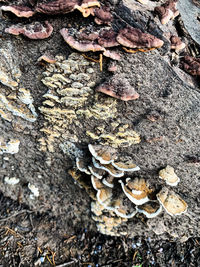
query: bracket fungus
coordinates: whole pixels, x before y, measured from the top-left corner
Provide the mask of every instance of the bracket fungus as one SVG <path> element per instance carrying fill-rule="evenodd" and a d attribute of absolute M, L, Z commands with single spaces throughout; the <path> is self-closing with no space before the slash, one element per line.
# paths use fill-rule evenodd
<path fill-rule="evenodd" d="M 175 174 L 174 169 L 174 168 L 168 165 L 164 169 L 160 170 L 159 174 L 159 178 L 163 179 L 166 183 L 167 184 L 171 186 L 178 186 L 176 185 L 180 182 L 180 178 Z"/>
<path fill-rule="evenodd" d="M 185 71 L 194 76 L 200 76 L 200 58 L 196 58 L 189 56 L 185 56 L 182 61 L 182 64 Z"/>
<path fill-rule="evenodd" d="M 171 190 L 166 187 L 163 187 L 158 194 L 157 189 L 146 180 L 143 178 L 127 178 L 126 172 L 138 171 L 140 168 L 133 163 L 131 159 L 124 157 L 121 158 L 116 149 L 110 148 L 109 146 L 95 145 L 88 144 L 88 149 L 81 157 L 84 167 L 80 167 L 80 159 L 76 160 L 76 168 L 80 171 L 86 173 L 82 179 L 85 183 L 81 182 L 93 200 L 91 204 L 91 211 L 95 214 L 91 217 L 96 221 L 97 228 L 101 233 L 111 235 L 123 235 L 127 232 L 120 232 L 120 226 L 129 219 L 136 217 L 138 220 L 142 217 L 138 214 L 143 214 L 148 220 L 157 216 L 162 212 L 162 206 L 169 215 L 179 215 L 187 211 L 187 203 Z M 122 171 L 121 175 L 113 175 L 110 171 L 113 167 L 117 170 Z M 77 174 L 76 172 L 68 171 L 76 181 Z M 167 171 L 174 172 L 173 168 L 168 166 L 163 171 Z M 81 173 L 77 175 L 81 181 Z M 159 175 L 163 175 L 163 173 L 159 173 Z M 176 185 L 172 183 L 171 185 Z"/>
<path fill-rule="evenodd" d="M 163 5 L 155 7 L 154 11 L 155 11 L 156 15 L 157 13 L 159 17 L 162 24 L 167 24 L 170 20 L 175 18 L 175 17 L 179 15 L 179 11 L 176 9 L 176 5 L 178 1 L 179 0 L 167 0 Z"/>
<path fill-rule="evenodd" d="M 171 49 L 175 50 L 177 52 L 184 49 L 186 45 L 185 44 L 185 43 L 181 41 L 181 39 L 177 36 L 172 35 L 170 38 L 171 44 Z"/>
<path fill-rule="evenodd" d="M 126 184 L 121 180 L 119 181 L 121 185 L 123 191 L 128 198 L 136 205 L 141 205 L 149 201 L 148 195 L 151 191 L 147 182 L 142 178 L 136 178 L 132 180 L 131 178 L 127 178 L 126 180 Z"/>
<path fill-rule="evenodd" d="M 160 205 L 159 201 L 155 200 L 154 200 L 146 202 L 142 205 L 136 207 L 137 211 L 138 212 L 143 214 L 148 218 L 153 218 L 160 214 L 162 210 L 162 205 Z"/>
<path fill-rule="evenodd" d="M 24 26 L 20 24 L 17 24 L 5 29 L 5 32 L 10 34 L 17 35 L 22 34 L 27 37 L 31 39 L 43 39 L 47 38 L 51 35 L 53 31 L 53 27 L 51 25 L 47 20 L 46 22 L 45 20 L 44 25 L 42 23 L 38 22 L 31 23 Z"/>
<path fill-rule="evenodd" d="M 63 14 L 70 13 L 68 12 L 73 12 L 75 9 L 76 5 L 78 5 L 79 1 L 77 0 L 63 0 L 47 1 L 39 0 L 35 8 L 35 11 L 39 13 L 42 13 L 50 15 Z"/>
<path fill-rule="evenodd" d="M 124 100 L 122 101 L 134 100 L 139 98 L 139 95 L 135 90 L 129 83 L 123 74 L 114 74 L 109 80 L 104 83 L 100 85 L 96 88 L 96 91 L 101 92 L 108 95 L 118 99 Z"/>
<path fill-rule="evenodd" d="M 93 157 L 97 159 L 101 164 L 108 164 L 113 163 L 117 156 L 116 150 L 107 146 L 95 145 L 93 145 L 89 144 L 88 146 L 89 150 Z"/>
<path fill-rule="evenodd" d="M 27 18 L 32 17 L 35 13 L 36 12 L 32 9 L 26 6 L 18 6 L 12 5 L 10 6 L 1 6 L 1 8 L 0 9 L 4 11 L 8 11 L 13 13 L 14 14 L 18 17 L 23 17 Z"/>
<path fill-rule="evenodd" d="M 111 23 L 113 20 L 113 16 L 110 12 L 110 8 L 106 6 L 102 6 L 99 8 L 94 9 L 95 22 L 100 25 L 103 24 L 111 24 Z"/>
<path fill-rule="evenodd" d="M 164 43 L 163 41 L 148 33 L 144 33 L 139 29 L 128 26 L 120 30 L 116 38 L 119 43 L 123 46 L 130 48 L 148 48 L 146 49 L 155 48 L 160 48 Z"/>
<path fill-rule="evenodd" d="M 71 35 L 69 30 L 66 28 L 64 28 L 60 30 L 60 32 L 64 39 L 67 44 L 71 47 L 77 50 L 77 51 L 84 52 L 92 51 L 93 52 L 104 51 L 105 49 L 101 46 L 96 43 L 95 44 L 93 40 L 77 40 Z"/>
<path fill-rule="evenodd" d="M 166 187 L 165 187 L 157 194 L 157 198 L 160 203 L 169 215 L 173 216 L 174 215 L 180 215 L 186 212 L 187 210 L 187 204 L 181 197 L 171 190 Z"/>

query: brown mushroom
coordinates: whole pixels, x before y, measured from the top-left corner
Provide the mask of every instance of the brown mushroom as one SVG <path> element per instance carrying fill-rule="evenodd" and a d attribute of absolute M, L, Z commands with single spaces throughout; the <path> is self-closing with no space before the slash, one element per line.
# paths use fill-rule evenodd
<path fill-rule="evenodd" d="M 117 155 L 117 151 L 114 149 L 110 147 L 106 146 L 98 145 L 94 145 L 90 144 L 89 143 L 88 148 L 93 157 L 97 159 L 101 164 L 109 164 L 113 162 L 116 159 Z"/>
<path fill-rule="evenodd" d="M 141 205 L 149 201 L 148 195 L 151 191 L 148 184 L 144 179 L 140 178 L 130 179 L 132 178 L 127 178 L 126 180 L 126 184 L 121 180 L 119 180 L 120 183 L 123 191 L 128 198 L 136 205 Z"/>
<path fill-rule="evenodd" d="M 110 12 L 110 8 L 106 6 L 101 6 L 100 8 L 96 8 L 94 11 L 95 18 L 95 22 L 100 25 L 103 24 L 109 24 L 113 21 L 113 17 L 111 13 Z"/>
<path fill-rule="evenodd" d="M 160 214 L 162 210 L 162 206 L 160 205 L 158 201 L 155 200 L 154 202 L 153 200 L 148 202 L 147 202 L 142 205 L 136 207 L 136 208 L 138 212 L 143 214 L 148 218 L 153 218 Z"/>
<path fill-rule="evenodd" d="M 171 190 L 165 187 L 157 194 L 157 198 L 167 213 L 173 216 L 174 215 L 180 215 L 186 212 L 188 207 L 186 202 L 178 195 Z"/>
<path fill-rule="evenodd" d="M 106 171 L 107 172 L 112 176 L 117 177 L 122 177 L 124 174 L 124 172 L 115 168 L 112 164 L 101 164 L 93 157 L 92 156 L 92 161 L 95 167 Z"/>
<path fill-rule="evenodd" d="M 119 44 L 116 39 L 117 35 L 117 33 L 112 29 L 104 29 L 100 31 L 98 39 L 98 44 L 106 48 L 115 47 L 115 46 L 119 46 Z"/>
<path fill-rule="evenodd" d="M 159 178 L 163 179 L 166 183 L 167 184 L 171 186 L 175 186 L 179 183 L 180 179 L 176 174 L 174 171 L 174 168 L 168 165 L 164 169 L 160 170 L 159 174 Z"/>

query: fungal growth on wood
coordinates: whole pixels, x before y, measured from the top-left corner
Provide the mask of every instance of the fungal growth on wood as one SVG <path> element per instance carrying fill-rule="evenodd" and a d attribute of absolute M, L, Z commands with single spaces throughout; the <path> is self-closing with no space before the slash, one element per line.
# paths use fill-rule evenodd
<path fill-rule="evenodd" d="M 179 11 L 176 9 L 176 5 L 178 1 L 179 0 L 167 0 L 163 5 L 159 6 L 157 6 L 154 10 L 156 14 L 158 14 L 160 20 L 162 24 L 166 24 L 172 19 L 173 19 L 179 15 Z"/>
<path fill-rule="evenodd" d="M 184 49 L 186 45 L 185 44 L 185 43 L 181 41 L 181 39 L 177 36 L 173 36 L 173 34 L 170 38 L 171 44 L 171 49 L 175 50 L 176 52 L 180 52 L 179 51 Z"/>
<path fill-rule="evenodd" d="M 195 58 L 190 56 L 185 56 L 182 60 L 182 65 L 184 70 L 190 74 L 194 76 L 200 76 L 200 60 L 199 58 Z"/>
<path fill-rule="evenodd" d="M 79 182 L 87 191 L 93 200 L 91 205 L 91 209 L 94 214 L 93 218 L 97 223 L 98 230 L 102 233 L 110 235 L 122 235 L 122 232 L 117 231 L 119 226 L 127 220 L 135 217 L 139 219 L 142 214 L 148 219 L 158 216 L 162 211 L 162 207 L 170 216 L 181 215 L 187 211 L 187 203 L 178 195 L 169 188 L 163 187 L 157 194 L 155 186 L 150 185 L 148 181 L 143 178 L 135 177 L 127 177 L 130 173 L 141 170 L 130 158 L 122 158 L 118 155 L 117 150 L 108 146 L 96 145 L 89 144 L 86 152 L 76 158 L 76 166 L 73 170 L 69 170 L 69 172 L 74 179 Z M 179 178 L 176 176 L 172 167 L 168 166 L 158 173 L 160 177 L 165 180 L 168 185 L 173 186 L 178 184 Z M 81 173 L 85 173 L 82 177 Z"/>
<path fill-rule="evenodd" d="M 21 79 L 21 72 L 18 64 L 12 56 L 12 51 L 10 43 L 8 41 L 8 45 L 4 49 L 0 49 L 1 56 L 0 67 L 0 83 L 2 83 L 2 87 L 0 84 L 0 116 L 5 120 L 10 122 L 14 122 L 16 116 L 30 122 L 34 122 L 37 118 L 37 114 L 35 108 L 33 104 L 34 101 L 29 90 L 21 87 L 20 77 Z"/>
<path fill-rule="evenodd" d="M 108 95 L 118 99 L 120 99 L 124 101 L 133 100 L 139 98 L 139 95 L 132 86 L 128 82 L 123 74 L 116 74 L 112 77 L 106 82 L 102 84 L 96 88 L 96 91 L 101 92 Z"/>
<path fill-rule="evenodd" d="M 180 178 L 175 174 L 174 168 L 168 165 L 164 169 L 160 170 L 159 174 L 159 178 L 163 179 L 166 183 L 167 184 L 171 186 L 178 186 L 176 185 L 180 182 Z"/>
<path fill-rule="evenodd" d="M 20 141 L 17 139 L 13 139 L 7 142 L 4 141 L 6 140 L 0 139 L 0 155 L 4 153 L 14 154 L 18 153 L 19 149 Z"/>
<path fill-rule="evenodd" d="M 55 59 L 56 62 L 45 66 L 47 70 L 43 72 L 43 76 L 42 83 L 48 88 L 46 93 L 43 96 L 44 100 L 42 105 L 39 109 L 44 116 L 45 122 L 41 130 L 41 132 L 45 135 L 39 139 L 41 150 L 46 151 L 44 150 L 54 151 L 54 146 L 56 146 L 56 139 L 59 139 L 61 143 L 67 140 L 77 142 L 79 134 L 75 129 L 79 127 L 83 137 L 86 142 L 94 139 L 99 140 L 101 144 L 108 144 L 113 147 L 126 146 L 139 143 L 140 141 L 140 137 L 130 126 L 123 123 L 123 118 L 118 118 L 117 108 L 118 104 L 116 99 L 106 97 L 102 94 L 95 92 L 94 88 L 98 80 L 98 66 L 93 62 L 89 61 L 82 56 L 76 53 L 72 53 L 66 60 L 61 56 L 56 56 Z M 110 130 L 104 128 L 105 124 L 104 122 L 109 119 L 110 123 Z M 91 119 L 94 124 L 91 125 Z M 98 124 L 101 120 L 102 124 Z"/>
<path fill-rule="evenodd" d="M 1 10 L 6 11 L 12 12 L 14 14 L 19 17 L 23 17 L 27 18 L 31 17 L 35 14 L 34 10 L 26 6 L 16 6 L 12 5 L 14 6 L 3 6 L 2 5 Z"/>
<path fill-rule="evenodd" d="M 31 23 L 24 26 L 23 25 L 17 24 L 5 29 L 5 32 L 10 34 L 17 35 L 22 34 L 27 37 L 31 39 L 43 39 L 47 38 L 52 34 L 53 28 L 49 22 L 45 20 L 44 25 L 42 23 L 38 22 Z"/>

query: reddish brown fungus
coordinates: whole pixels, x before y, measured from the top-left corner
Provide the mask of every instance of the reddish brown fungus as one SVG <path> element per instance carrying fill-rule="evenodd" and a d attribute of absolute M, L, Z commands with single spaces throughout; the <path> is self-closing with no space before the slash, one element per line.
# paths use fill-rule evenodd
<path fill-rule="evenodd" d="M 123 74 L 115 74 L 110 80 L 102 84 L 96 88 L 97 91 L 106 94 L 115 98 L 120 99 L 125 101 L 132 100 L 139 98 L 139 95 L 132 86 L 128 82 Z"/>
<path fill-rule="evenodd" d="M 116 39 L 117 35 L 117 34 L 114 30 L 110 29 L 106 30 L 108 29 L 103 29 L 102 31 L 101 29 L 98 40 L 99 45 L 100 45 L 106 48 L 109 47 L 114 47 L 119 45 L 119 44 Z"/>
<path fill-rule="evenodd" d="M 51 15 L 62 14 L 68 13 L 74 11 L 75 7 L 75 6 L 79 4 L 79 1 L 77 0 L 62 0 L 48 1 L 48 2 L 43 0 L 39 0 L 35 8 L 36 11 L 40 13 L 43 13 Z"/>
<path fill-rule="evenodd" d="M 170 40 L 171 42 L 171 49 L 175 49 L 173 50 L 177 51 L 181 50 L 185 48 L 185 42 L 184 44 L 178 36 L 171 36 Z"/>
<path fill-rule="evenodd" d="M 104 51 L 105 49 L 101 46 L 97 44 L 92 41 L 88 40 L 77 40 L 71 35 L 70 34 L 68 29 L 64 28 L 60 30 L 60 32 L 67 44 L 71 47 L 81 52 L 86 52 L 90 51 L 94 52 L 99 51 Z"/>
<path fill-rule="evenodd" d="M 5 32 L 15 35 L 23 34 L 25 36 L 31 39 L 43 39 L 48 38 L 51 34 L 53 30 L 53 28 L 49 22 L 47 21 L 45 21 L 44 26 L 42 23 L 38 22 L 36 22 L 23 26 L 19 24 L 11 26 L 11 27 L 5 29 Z"/>
<path fill-rule="evenodd" d="M 200 58 L 195 58 L 190 56 L 186 56 L 183 58 L 183 62 L 182 62 L 184 70 L 190 74 L 194 76 L 200 76 Z"/>
<path fill-rule="evenodd" d="M 112 14 L 110 12 L 110 8 L 105 6 L 101 6 L 103 7 L 97 8 L 94 10 L 95 19 L 95 22 L 100 25 L 103 24 L 110 24 L 112 22 L 113 18 Z"/>
<path fill-rule="evenodd" d="M 132 27 L 127 27 L 125 28 L 120 30 L 118 35 L 116 39 L 122 45 L 126 47 L 133 48 L 158 48 L 162 46 L 163 45 L 163 41 L 150 34 L 146 33 L 144 33 L 140 30 Z"/>
<path fill-rule="evenodd" d="M 48 63 L 53 64 L 57 61 L 56 60 L 52 55 L 46 54 L 44 54 L 38 58 L 37 61 L 40 62 L 44 62 Z"/>
<path fill-rule="evenodd" d="M 178 0 L 170 0 L 168 1 L 162 5 L 157 7 L 155 7 L 154 11 L 157 15 L 158 14 L 160 20 L 162 24 L 164 24 L 168 23 L 170 19 L 174 19 L 175 17 L 179 15 L 179 11 L 176 8 L 176 4 Z"/>
<path fill-rule="evenodd" d="M 9 11 L 16 15 L 16 16 L 20 17 L 24 17 L 28 18 L 34 15 L 35 12 L 30 8 L 26 6 L 16 6 L 12 5 L 14 6 L 3 6 L 2 5 L 1 10 L 5 11 Z"/>

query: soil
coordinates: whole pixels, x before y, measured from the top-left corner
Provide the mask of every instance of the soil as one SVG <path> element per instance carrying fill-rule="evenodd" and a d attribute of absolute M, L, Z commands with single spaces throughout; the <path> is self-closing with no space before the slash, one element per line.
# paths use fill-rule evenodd
<path fill-rule="evenodd" d="M 190 238 L 185 244 L 178 241 L 166 240 L 155 240 L 148 238 L 137 237 L 130 239 L 123 237 L 112 237 L 106 236 L 79 226 L 71 231 L 60 227 L 59 218 L 51 217 L 49 214 L 32 212 L 28 207 L 24 205 L 5 197 L 1 193 L 0 198 L 1 211 L 0 230 L 1 236 L 0 245 L 1 249 L 0 256 L 1 267 L 12 266 L 60 266 L 90 266 L 95 267 L 134 266 L 163 266 L 198 267 L 200 264 L 200 238 Z M 47 243 L 52 243 L 53 245 L 46 246 Z"/>
<path fill-rule="evenodd" d="M 65 44 L 59 32 L 63 25 L 77 28 L 92 24 L 92 18 L 83 20 L 78 11 L 72 14 L 49 16 L 37 15 L 29 19 L 29 22 L 36 20 L 43 21 L 47 19 L 54 26 L 54 32 L 48 40 L 30 40 L 24 37 L 18 37 L 5 34 L 5 28 L 16 23 L 24 23 L 25 19 L 17 18 L 13 14 L 4 13 L 0 18 L 0 47 L 12 50 L 12 56 L 22 73 L 20 82 L 22 86 L 30 90 L 34 100 L 34 105 L 39 115 L 36 122 L 32 123 L 25 121 L 18 117 L 11 123 L 1 118 L 0 127 L 1 134 L 4 139 L 16 138 L 20 139 L 20 149 L 18 154 L 4 154 L 0 156 L 0 267 L 31 266 L 51 266 L 124 267 L 176 266 L 185 267 L 200 266 L 199 183 L 199 104 L 200 100 L 198 80 L 192 77 L 181 70 L 178 56 L 178 62 L 172 60 L 172 54 L 169 50 L 169 43 L 162 32 L 182 33 L 178 20 L 165 26 L 159 24 L 158 18 L 154 18 L 152 11 L 153 6 L 159 3 L 151 1 L 150 10 L 134 1 L 126 1 L 108 1 L 117 7 L 114 10 L 116 18 L 114 27 L 120 27 L 124 23 L 144 29 L 165 41 L 165 45 L 159 50 L 146 55 L 141 53 L 128 56 L 120 51 L 121 55 L 121 60 L 118 67 L 125 75 L 132 85 L 138 89 L 141 98 L 136 102 L 117 102 L 118 114 L 118 119 L 134 127 L 136 131 L 140 133 L 142 140 L 141 144 L 119 149 L 122 155 L 129 153 L 141 168 L 141 175 L 148 179 L 159 188 L 157 174 L 160 168 L 170 164 L 176 168 L 183 179 L 176 191 L 186 200 L 189 206 L 189 213 L 174 219 L 168 215 L 162 215 L 147 223 L 144 219 L 141 223 L 135 220 L 126 225 L 127 235 L 120 237 L 113 237 L 100 234 L 97 230 L 95 223 L 91 218 L 90 199 L 85 190 L 79 187 L 67 173 L 74 163 L 70 158 L 62 152 L 58 144 L 63 143 L 63 138 L 55 142 L 55 152 L 40 151 L 38 139 L 45 135 L 39 131 L 46 122 L 39 110 L 42 104 L 43 96 L 47 89 L 41 82 L 42 74 L 45 70 L 45 66 L 38 64 L 37 59 L 45 52 L 66 57 L 74 51 Z M 87 144 L 94 141 L 85 135 L 85 130 L 96 127 L 99 123 L 92 119 L 83 123 L 83 128 L 76 128 L 79 141 L 75 145 L 84 150 Z M 36 185 L 40 191 L 40 197 L 32 197 L 28 188 L 29 183 Z M 105 59 L 103 72 L 99 74 L 98 82 L 109 77 L 107 69 L 109 61 Z M 19 178 L 20 182 L 15 186 L 4 183 L 6 176 Z M 199 47 L 186 32 L 184 36 L 189 48 Z M 159 122 L 153 123 L 149 120 L 155 113 Z M 109 119 L 106 123 L 108 130 L 113 120 Z M 100 96 L 103 100 L 108 96 Z M 1 84 L 3 89 L 7 88 Z"/>

